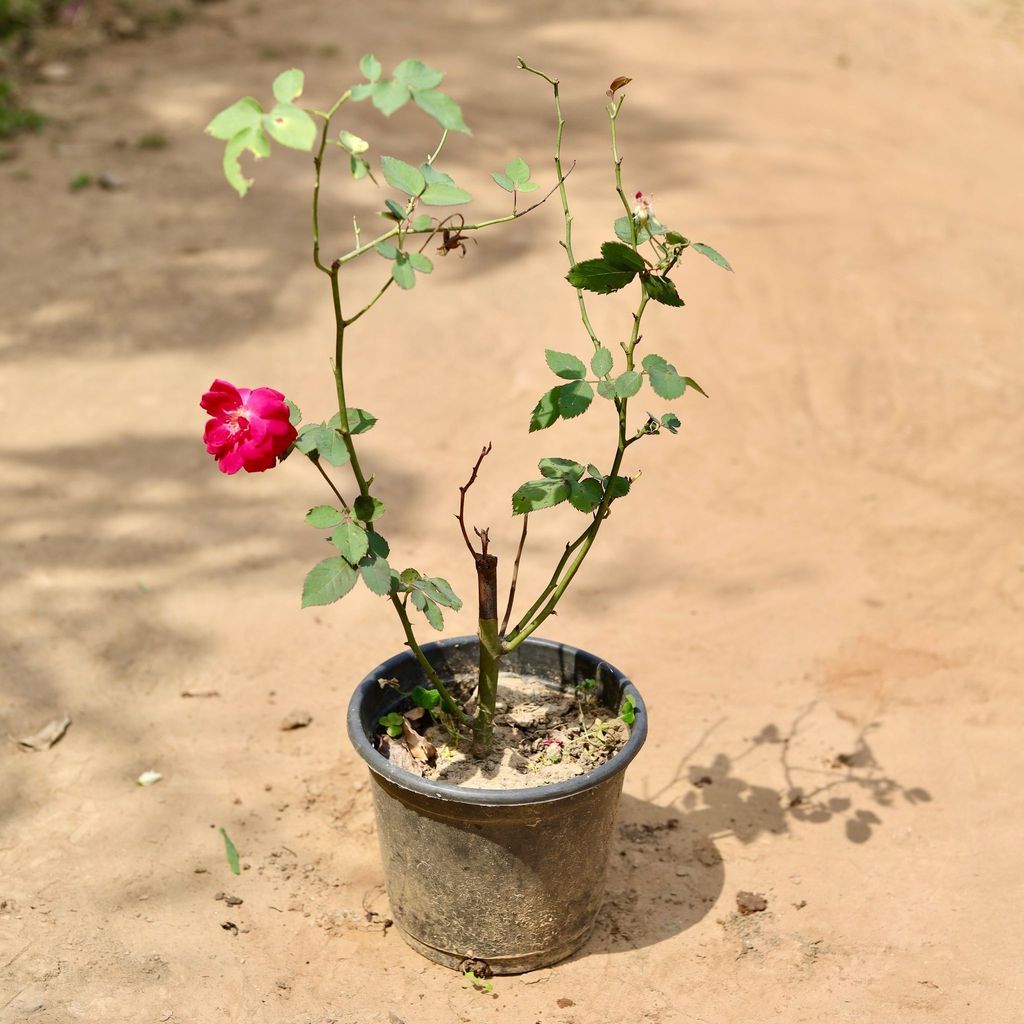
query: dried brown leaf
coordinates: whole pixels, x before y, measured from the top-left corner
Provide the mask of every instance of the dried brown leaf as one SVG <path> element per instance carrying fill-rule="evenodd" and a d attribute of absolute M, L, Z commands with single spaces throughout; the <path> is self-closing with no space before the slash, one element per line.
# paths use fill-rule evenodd
<path fill-rule="evenodd" d="M 613 80 L 607 93 L 608 97 L 613 99 L 616 92 L 631 82 L 632 78 L 625 76 L 619 76 Z"/>
<path fill-rule="evenodd" d="M 425 713 L 425 709 L 418 706 L 404 712 L 404 717 L 410 721 L 416 721 L 423 717 Z"/>
<path fill-rule="evenodd" d="M 403 737 L 413 757 L 422 762 L 433 762 L 437 755 L 436 747 L 428 740 L 413 729 L 407 720 L 403 720 Z"/>
<path fill-rule="evenodd" d="M 422 766 L 412 755 L 404 740 L 392 738 L 385 734 L 378 737 L 378 748 L 383 756 L 387 758 L 390 763 L 414 775 L 423 776 L 424 770 Z"/>
<path fill-rule="evenodd" d="M 42 751 L 50 748 L 63 737 L 71 723 L 70 717 L 66 712 L 63 718 L 54 719 L 36 733 L 26 737 L 18 738 L 16 742 L 20 748 L 30 751 Z"/>

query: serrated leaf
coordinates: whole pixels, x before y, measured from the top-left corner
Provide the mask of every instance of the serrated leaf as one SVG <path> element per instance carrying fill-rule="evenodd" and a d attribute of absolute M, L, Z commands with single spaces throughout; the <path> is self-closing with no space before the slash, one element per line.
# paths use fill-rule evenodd
<path fill-rule="evenodd" d="M 673 413 L 666 413 L 661 417 L 660 422 L 663 427 L 675 435 L 681 425 L 680 419 Z"/>
<path fill-rule="evenodd" d="M 457 205 L 470 202 L 473 198 L 468 192 L 456 186 L 442 183 L 428 183 L 419 200 L 425 205 L 442 206 Z"/>
<path fill-rule="evenodd" d="M 389 156 L 381 156 L 381 169 L 386 181 L 397 189 L 412 197 L 420 196 L 426 186 L 425 178 L 418 169 L 399 159 Z"/>
<path fill-rule="evenodd" d="M 627 371 L 617 377 L 615 381 L 615 390 L 617 395 L 621 398 L 625 399 L 633 396 L 639 391 L 642 384 L 643 378 L 641 374 L 634 371 Z"/>
<path fill-rule="evenodd" d="M 364 522 L 372 522 L 380 518 L 385 513 L 385 506 L 381 501 L 373 497 L 366 495 L 361 495 L 355 499 L 353 506 L 353 511 L 357 518 Z"/>
<path fill-rule="evenodd" d="M 302 607 L 326 605 L 338 600 L 349 592 L 355 584 L 357 576 L 356 570 L 341 556 L 333 556 L 322 561 L 309 572 L 304 583 L 302 598 Z"/>
<path fill-rule="evenodd" d="M 421 578 L 421 574 L 414 568 L 408 568 L 399 574 L 399 578 L 403 585 L 408 587 L 417 580 Z"/>
<path fill-rule="evenodd" d="M 512 179 L 503 173 L 497 172 L 492 172 L 491 177 L 501 188 L 510 193 L 515 191 L 516 186 Z"/>
<path fill-rule="evenodd" d="M 371 86 L 372 101 L 375 107 L 386 116 L 390 116 L 407 103 L 411 96 L 410 90 L 403 84 L 395 81 L 378 81 Z"/>
<path fill-rule="evenodd" d="M 438 183 L 454 185 L 454 180 L 451 176 L 432 165 L 425 162 L 418 167 L 421 173 L 428 184 L 433 183 Z"/>
<path fill-rule="evenodd" d="M 263 116 L 263 125 L 274 140 L 287 147 L 299 150 L 311 150 L 316 138 L 316 124 L 310 115 L 300 108 L 291 104 L 279 103 L 267 114 Z"/>
<path fill-rule="evenodd" d="M 326 505 L 319 505 L 310 509 L 305 516 L 305 522 L 315 528 L 322 529 L 334 527 L 344 521 L 343 514 L 336 508 Z"/>
<path fill-rule="evenodd" d="M 445 579 L 440 577 L 431 577 L 430 582 L 441 596 L 436 599 L 440 603 L 445 605 L 455 611 L 461 610 L 463 603 L 461 599 L 455 593 L 449 582 Z"/>
<path fill-rule="evenodd" d="M 548 366 L 556 375 L 564 379 L 572 380 L 583 379 L 586 375 L 586 367 L 582 360 L 572 354 L 549 350 L 545 350 L 545 358 Z"/>
<path fill-rule="evenodd" d="M 384 557 L 371 553 L 361 560 L 358 567 L 361 576 L 367 587 L 375 594 L 379 596 L 386 596 L 390 593 L 392 577 L 390 566 Z"/>
<path fill-rule="evenodd" d="M 703 389 L 693 378 L 685 376 L 682 379 L 686 385 L 693 388 L 705 397 L 709 397 Z"/>
<path fill-rule="evenodd" d="M 227 181 L 238 193 L 243 198 L 254 181 L 244 176 L 239 160 L 241 153 L 247 150 L 254 152 L 259 156 L 269 155 L 269 145 L 259 125 L 243 129 L 227 143 L 223 158 L 223 170 Z"/>
<path fill-rule="evenodd" d="M 556 506 L 567 499 L 570 493 L 570 482 L 563 479 L 545 479 L 525 483 L 512 496 L 512 511 L 515 516 Z"/>
<path fill-rule="evenodd" d="M 465 122 L 460 106 L 451 97 L 434 89 L 420 90 L 413 90 L 413 99 L 423 111 L 436 120 L 444 129 L 468 134 L 472 134 Z"/>
<path fill-rule="evenodd" d="M 646 227 L 636 226 L 636 240 L 638 245 L 648 241 L 654 235 L 663 235 L 667 232 L 662 225 L 654 218 L 649 218 Z M 630 225 L 632 218 L 624 216 L 616 220 L 614 226 L 615 234 L 624 242 L 631 244 Z"/>
<path fill-rule="evenodd" d="M 369 82 L 374 83 L 379 79 L 382 72 L 382 66 L 379 60 L 371 53 L 362 56 L 359 63 L 360 71 Z"/>
<path fill-rule="evenodd" d="M 631 481 L 625 477 L 617 476 L 614 480 L 609 482 L 607 477 L 604 478 L 603 486 L 610 489 L 613 500 L 624 496 L 629 493 L 631 486 Z"/>
<path fill-rule="evenodd" d="M 353 407 L 346 407 L 348 432 L 352 434 L 359 434 L 367 431 L 373 427 L 377 421 L 376 417 L 364 410 Z M 328 425 L 338 430 L 342 429 L 341 420 L 339 414 L 335 413 L 328 422 Z"/>
<path fill-rule="evenodd" d="M 665 236 L 665 240 L 668 245 L 676 246 L 683 245 L 689 245 L 689 241 L 681 233 L 674 231 L 668 231 Z"/>
<path fill-rule="evenodd" d="M 330 539 L 340 553 L 350 564 L 355 565 L 366 555 L 369 549 L 369 543 L 366 531 L 363 527 L 353 522 L 343 522 L 332 533 Z"/>
<path fill-rule="evenodd" d="M 406 59 L 396 66 L 393 72 L 393 78 L 413 90 L 429 90 L 440 84 L 444 77 L 443 73 L 426 65 L 422 61 L 415 59 Z"/>
<path fill-rule="evenodd" d="M 600 504 L 603 497 L 603 491 L 600 483 L 596 480 L 588 478 L 572 485 L 568 501 L 578 510 L 585 513 L 593 512 Z"/>
<path fill-rule="evenodd" d="M 639 272 L 647 269 L 646 261 L 630 245 L 619 242 L 606 242 L 601 245 L 601 256 L 607 264 L 615 270 Z"/>
<path fill-rule="evenodd" d="M 506 165 L 505 172 L 510 179 L 518 186 L 528 181 L 531 173 L 529 166 L 521 157 L 516 157 Z"/>
<path fill-rule="evenodd" d="M 643 357 L 642 364 L 644 371 L 648 372 L 674 370 L 671 364 L 661 356 L 654 353 L 649 353 Z"/>
<path fill-rule="evenodd" d="M 380 534 L 375 532 L 367 532 L 370 552 L 382 558 L 387 558 L 390 554 L 390 548 L 388 543 L 384 537 Z"/>
<path fill-rule="evenodd" d="M 599 377 L 603 377 L 611 371 L 614 362 L 612 352 L 607 348 L 602 346 L 595 351 L 591 358 L 590 365 L 594 374 Z"/>
<path fill-rule="evenodd" d="M 399 253 L 395 261 L 392 265 L 391 274 L 399 288 L 406 290 L 412 289 L 415 285 L 415 273 L 410 263 L 408 254 L 404 253 Z"/>
<path fill-rule="evenodd" d="M 289 410 L 289 422 L 294 427 L 298 427 L 302 419 L 302 414 L 300 408 L 291 399 L 284 399 L 285 403 Z"/>
<path fill-rule="evenodd" d="M 429 623 L 434 629 L 439 631 L 443 630 L 443 616 L 437 604 L 428 598 L 418 590 L 414 590 L 411 595 L 410 599 L 415 608 L 423 612 Z"/>
<path fill-rule="evenodd" d="M 551 426 L 561 415 L 558 405 L 558 396 L 559 388 L 554 388 L 543 395 L 531 413 L 529 432 L 545 429 Z"/>
<path fill-rule="evenodd" d="M 417 272 L 424 273 L 431 273 L 433 269 L 433 265 L 429 258 L 422 254 L 417 252 L 410 252 L 408 255 L 409 263 Z"/>
<path fill-rule="evenodd" d="M 574 265 L 566 276 L 566 280 L 574 287 L 602 294 L 612 293 L 628 285 L 636 275 L 636 270 L 624 270 L 613 267 L 602 258 L 583 261 Z"/>
<path fill-rule="evenodd" d="M 425 214 L 421 214 L 414 217 L 411 223 L 414 231 L 426 231 L 430 230 L 433 224 L 433 218 Z"/>
<path fill-rule="evenodd" d="M 343 465 L 349 461 L 350 454 L 342 436 L 334 427 L 327 425 L 320 425 L 317 429 L 315 446 L 321 457 L 334 466 Z"/>
<path fill-rule="evenodd" d="M 304 85 L 304 74 L 301 70 L 293 68 L 283 72 L 276 77 L 273 83 L 272 90 L 275 98 L 279 103 L 290 104 L 301 95 Z"/>
<path fill-rule="evenodd" d="M 685 391 L 687 385 L 685 380 L 671 367 L 667 370 L 655 370 L 650 372 L 649 377 L 651 387 L 659 397 L 670 400 L 680 397 Z"/>
<path fill-rule="evenodd" d="M 339 140 L 342 146 L 351 154 L 356 155 L 365 152 L 369 149 L 369 143 L 365 140 L 351 132 L 342 129 L 339 134 Z"/>
<path fill-rule="evenodd" d="M 398 257 L 399 253 L 398 247 L 390 243 L 384 242 L 375 244 L 374 248 L 381 256 L 389 260 L 394 260 Z"/>
<path fill-rule="evenodd" d="M 727 259 L 706 243 L 697 243 L 692 243 L 691 247 L 697 251 L 700 252 L 717 265 L 731 272 L 733 269 Z"/>
<path fill-rule="evenodd" d="M 584 471 L 584 467 L 573 460 L 558 458 L 542 458 L 539 463 L 539 469 L 543 477 L 551 479 L 565 479 L 575 482 L 579 480 Z"/>
<path fill-rule="evenodd" d="M 240 132 L 247 128 L 258 126 L 264 113 L 261 106 L 254 98 L 244 97 L 218 113 L 206 126 L 205 131 L 213 137 L 225 141 L 231 140 Z"/>
<path fill-rule="evenodd" d="M 614 381 L 610 381 L 600 380 L 597 385 L 597 392 L 603 399 L 613 400 L 618 397 Z"/>
<path fill-rule="evenodd" d="M 302 453 L 307 454 L 315 450 L 319 430 L 323 428 L 323 423 L 309 424 L 302 426 L 299 430 L 293 446 Z"/>
<path fill-rule="evenodd" d="M 652 300 L 668 306 L 677 307 L 684 307 L 684 301 L 678 294 L 675 284 L 672 280 L 663 276 L 651 275 L 644 278 L 643 285 L 647 294 Z"/>
<path fill-rule="evenodd" d="M 585 381 L 578 380 L 557 389 L 559 393 L 558 400 L 560 413 L 563 418 L 570 419 L 580 415 L 588 409 L 593 399 L 593 390 L 590 384 Z"/>

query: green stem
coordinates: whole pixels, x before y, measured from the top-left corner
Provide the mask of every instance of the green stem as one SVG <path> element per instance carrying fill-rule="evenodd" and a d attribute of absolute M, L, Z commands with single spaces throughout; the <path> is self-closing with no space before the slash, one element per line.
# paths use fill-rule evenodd
<path fill-rule="evenodd" d="M 608 109 L 610 125 L 611 146 L 613 159 L 616 185 L 616 190 L 625 210 L 630 229 L 632 248 L 637 249 L 637 235 L 636 224 L 631 207 L 623 189 L 621 170 L 622 159 L 618 153 L 616 129 L 617 116 L 626 96 L 621 96 L 617 102 L 610 105 Z"/>
<path fill-rule="evenodd" d="M 343 371 L 344 343 L 346 324 L 342 311 L 338 275 L 338 266 L 335 262 L 329 272 L 331 281 L 332 293 L 336 324 L 336 337 L 334 370 L 342 438 L 350 457 L 350 464 L 361 495 L 366 497 L 369 493 L 369 486 L 361 468 L 349 428 Z"/>
<path fill-rule="evenodd" d="M 316 267 L 324 273 L 330 273 L 329 268 L 323 264 L 320 257 L 319 202 L 322 165 L 331 119 L 344 102 L 351 96 L 351 89 L 341 96 L 327 112 L 314 112 L 323 118 L 324 122 L 318 149 L 314 158 L 315 178 L 312 200 L 313 260 Z"/>
<path fill-rule="evenodd" d="M 347 510 L 350 508 L 342 495 L 321 465 L 318 457 L 310 459 L 335 495 L 343 508 Z"/>
<path fill-rule="evenodd" d="M 467 721 L 466 716 L 459 705 L 452 697 L 423 652 L 416 640 L 406 609 L 396 594 L 392 592 L 390 599 L 397 612 L 402 624 L 406 637 L 407 643 L 424 672 L 425 676 L 438 692 L 445 710 L 460 722 Z"/>

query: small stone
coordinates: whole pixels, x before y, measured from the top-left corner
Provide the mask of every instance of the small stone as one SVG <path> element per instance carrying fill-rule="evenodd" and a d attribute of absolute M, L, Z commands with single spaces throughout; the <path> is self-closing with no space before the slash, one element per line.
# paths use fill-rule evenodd
<path fill-rule="evenodd" d="M 310 713 L 302 710 L 294 710 L 285 716 L 280 725 L 281 731 L 289 731 L 307 727 L 310 725 L 313 719 Z"/>
<path fill-rule="evenodd" d="M 767 900 L 762 894 L 754 892 L 744 891 L 739 891 L 736 896 L 737 908 L 741 914 L 746 915 L 764 911 L 767 907 Z"/>
<path fill-rule="evenodd" d="M 103 190 L 114 191 L 122 189 L 127 185 L 125 180 L 107 172 L 104 172 L 97 176 L 96 182 Z"/>
<path fill-rule="evenodd" d="M 58 61 L 52 61 L 44 64 L 40 67 L 38 73 L 40 78 L 45 82 L 53 84 L 65 83 L 71 79 L 73 72 L 71 65 L 67 63 Z"/>

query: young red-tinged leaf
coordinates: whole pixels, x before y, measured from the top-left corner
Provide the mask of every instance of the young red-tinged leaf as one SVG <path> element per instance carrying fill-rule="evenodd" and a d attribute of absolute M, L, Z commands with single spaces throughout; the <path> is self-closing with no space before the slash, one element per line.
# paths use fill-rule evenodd
<path fill-rule="evenodd" d="M 614 99 L 615 93 L 619 90 L 623 88 L 632 81 L 632 78 L 627 76 L 618 76 L 610 84 L 607 94 L 610 98 Z"/>

